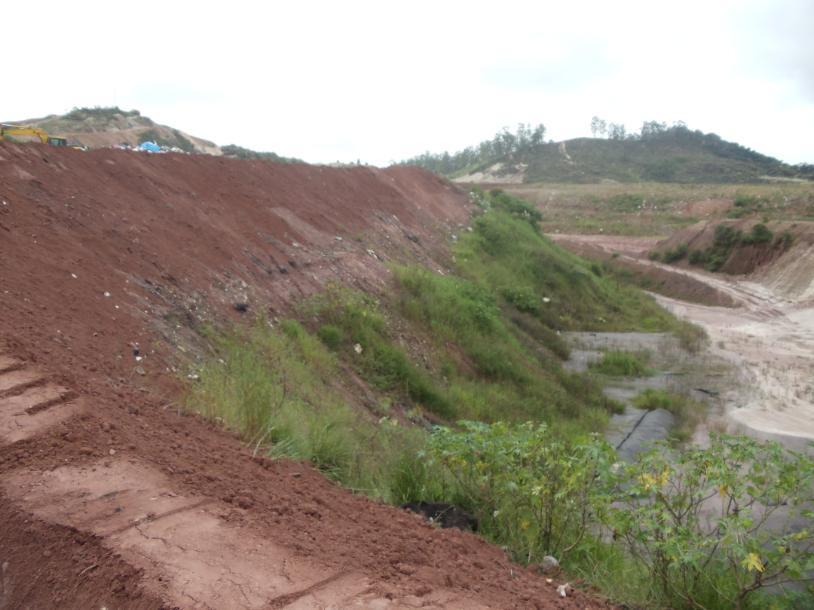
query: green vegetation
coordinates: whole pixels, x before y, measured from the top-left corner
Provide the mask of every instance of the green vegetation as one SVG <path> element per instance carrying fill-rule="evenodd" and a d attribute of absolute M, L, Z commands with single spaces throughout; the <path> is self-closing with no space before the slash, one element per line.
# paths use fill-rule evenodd
<path fill-rule="evenodd" d="M 426 454 L 430 470 L 442 466 L 441 496 L 473 510 L 482 523 L 482 533 L 494 542 L 508 546 L 517 561 L 538 562 L 547 554 L 556 554 L 568 572 L 582 577 L 616 599 L 634 607 L 715 609 L 783 607 L 796 596 L 766 598 L 760 591 L 775 584 L 807 579 L 807 572 L 814 568 L 814 533 L 808 529 L 766 528 L 766 520 L 773 515 L 787 524 L 814 516 L 810 509 L 814 482 L 814 460 L 806 455 L 788 452 L 775 443 L 761 444 L 745 437 L 713 436 L 709 449 L 694 448 L 678 453 L 661 443 L 629 464 L 614 464 L 614 452 L 602 441 L 588 438 L 573 442 L 560 440 L 543 426 L 494 424 L 490 426 L 467 422 L 459 432 L 440 428 L 431 437 Z M 799 592 L 804 607 L 814 601 L 810 592 Z"/>
<path fill-rule="evenodd" d="M 670 331 L 676 320 L 657 305 L 654 300 L 637 289 L 597 274 L 590 263 L 566 251 L 541 234 L 531 216 L 538 211 L 525 201 L 501 191 L 483 192 L 475 189 L 474 197 L 487 211 L 473 222 L 473 231 L 462 236 L 454 248 L 456 264 L 461 275 L 496 295 L 501 295 L 503 305 L 521 302 L 522 308 L 533 313 L 536 320 L 549 330 L 601 330 L 606 331 L 627 330 Z"/>
<path fill-rule="evenodd" d="M 789 248 L 793 240 L 792 235 L 786 230 L 776 239 L 772 231 L 764 223 L 756 223 L 746 235 L 738 228 L 725 224 L 720 224 L 715 227 L 713 244 L 708 248 L 701 250 L 693 250 L 689 252 L 688 260 L 691 265 L 702 265 L 709 271 L 719 271 L 726 263 L 737 249 L 747 246 L 760 246 L 776 248 L 783 250 Z M 664 262 L 671 263 L 687 256 L 688 248 L 683 244 L 675 249 L 665 251 L 661 258 Z M 651 258 L 659 258 L 658 252 L 651 252 Z"/>
<path fill-rule="evenodd" d="M 427 372 L 420 369 L 413 364 L 404 351 L 392 338 L 385 319 L 374 299 L 363 294 L 339 288 L 335 288 L 305 305 L 310 314 L 320 320 L 321 326 L 317 332 L 327 346 L 345 355 L 351 365 L 355 367 L 378 389 L 396 394 L 403 398 L 411 400 L 438 416 L 444 418 L 453 416 L 453 406 Z"/>
<path fill-rule="evenodd" d="M 647 352 L 635 353 L 617 350 L 611 350 L 603 353 L 602 357 L 600 360 L 589 363 L 589 369 L 594 372 L 610 376 L 633 377 L 639 377 L 648 376 L 653 374 L 653 370 L 646 366 L 649 355 Z"/>
<path fill-rule="evenodd" d="M 511 426 L 503 423 L 490 425 L 474 422 L 462 422 L 460 431 L 441 427 L 431 435 L 426 452 L 430 468 L 441 468 L 442 495 L 473 512 L 479 520 L 479 532 L 496 542 L 508 546 L 517 561 L 528 563 L 541 560 L 545 555 L 551 554 L 562 560 L 588 536 L 590 526 L 597 522 L 608 501 L 608 477 L 613 451 L 606 443 L 595 438 L 572 441 L 555 434 L 547 426 L 528 423 Z"/>
<path fill-rule="evenodd" d="M 647 389 L 633 399 L 633 405 L 638 408 L 648 410 L 663 409 L 671 413 L 675 418 L 675 424 L 669 433 L 674 442 L 682 443 L 687 441 L 703 418 L 706 407 L 703 403 L 694 400 L 688 396 L 662 389 Z"/>
<path fill-rule="evenodd" d="M 615 405 L 604 398 L 592 375 L 568 374 L 560 364 L 569 351 L 557 331 L 571 329 L 672 331 L 688 346 L 704 341 L 703 332 L 668 315 L 647 296 L 556 246 L 539 231 L 537 211 L 521 200 L 501 192 L 473 193 L 483 212 L 453 247 L 456 276 L 413 266 L 392 266 L 392 292 L 380 299 L 336 286 L 304 303 L 297 314 L 303 322 L 285 320 L 272 327 L 267 321 L 208 335 L 214 353 L 197 371 L 201 379 L 191 385 L 187 406 L 239 433 L 253 452 L 308 461 L 348 488 L 395 503 L 420 500 L 451 502 L 478 516 L 482 536 L 507 548 L 516 560 L 530 564 L 553 552 L 567 570 L 623 602 L 646 608 L 761 608 L 760 589 L 810 569 L 812 533 L 774 534 L 763 532 L 761 502 L 772 512 L 783 502 L 790 515 L 802 515 L 814 477 L 811 459 L 731 437 L 714 438 L 710 449 L 674 455 L 663 446 L 628 465 L 619 465 L 612 449 L 598 437 Z M 679 395 L 650 391 L 636 399 L 641 408 L 666 408 L 689 428 L 697 407 Z M 596 369 L 609 374 L 640 375 L 647 372 L 646 361 L 636 353 L 608 352 Z M 703 501 L 721 497 L 729 508 L 701 516 Z M 366 381 L 372 392 L 358 392 L 358 377 Z"/>
<path fill-rule="evenodd" d="M 63 118 L 70 121 L 83 121 L 88 119 L 108 121 L 116 119 L 118 117 L 141 117 L 140 111 L 136 110 L 124 111 L 117 106 L 107 107 L 75 107 L 69 112 L 62 116 Z"/>
<path fill-rule="evenodd" d="M 256 151 L 236 145 L 231 144 L 220 147 L 224 155 L 241 159 L 256 159 L 282 163 L 304 163 L 301 159 L 281 156 L 273 152 L 260 152 Z"/>
<path fill-rule="evenodd" d="M 470 147 L 452 155 L 447 152 L 440 154 L 425 153 L 404 162 L 404 164 L 420 166 L 443 175 L 451 176 L 459 174 L 464 174 L 484 169 L 505 157 L 515 160 L 521 160 L 540 151 L 544 146 L 546 127 L 542 124 L 535 126 L 520 123 L 514 134 L 505 128 L 490 140 L 486 140 L 474 147 Z M 513 166 L 511 161 L 509 168 Z"/>
<path fill-rule="evenodd" d="M 760 216 L 771 221 L 814 220 L 814 182 L 778 182 L 770 184 L 690 184 L 641 182 L 634 185 L 619 183 L 579 184 L 559 183 L 504 185 L 504 190 L 528 201 L 543 212 L 542 228 L 545 233 L 627 235 L 664 237 L 704 219 L 725 218 L 732 208 L 726 204 L 740 198 L 753 198 L 761 202 Z"/>
<path fill-rule="evenodd" d="M 492 139 L 452 154 L 446 152 L 439 154 L 426 153 L 405 161 L 451 177 L 461 176 L 481 171 L 500 163 L 503 171 L 510 174 L 525 168 L 525 182 L 549 181 L 553 182 L 595 183 L 606 180 L 628 183 L 647 181 L 689 183 L 745 183 L 764 182 L 767 177 L 786 178 L 809 178 L 813 175 L 810 166 L 791 166 L 737 144 L 723 140 L 718 135 L 690 129 L 680 121 L 670 126 L 654 121 L 645 122 L 639 132 L 628 132 L 624 125 L 605 122 L 595 116 L 591 126 L 594 135 L 608 137 L 580 138 L 560 143 L 544 141 L 545 127 L 520 124 L 515 134 L 505 129 Z"/>
<path fill-rule="evenodd" d="M 619 502 L 608 509 L 606 524 L 615 532 L 616 544 L 622 547 L 626 556 L 646 574 L 649 591 L 641 602 L 648 607 L 693 608 L 762 608 L 782 603 L 782 598 L 767 599 L 757 593 L 771 585 L 806 578 L 814 565 L 814 532 L 807 528 L 788 528 L 795 520 L 812 518 L 811 504 L 814 485 L 814 460 L 805 455 L 786 451 L 777 443 L 761 444 L 749 438 L 715 435 L 708 449 L 692 448 L 677 452 L 660 445 L 620 470 L 620 482 L 625 492 L 617 497 Z M 765 527 L 769 517 L 778 518 L 783 523 Z"/>
<path fill-rule="evenodd" d="M 689 251 L 688 244 L 680 244 L 673 248 L 665 251 L 661 257 L 664 262 L 669 264 L 676 262 L 685 258 Z"/>
<path fill-rule="evenodd" d="M 186 402 L 187 407 L 238 432 L 255 452 L 262 451 L 265 455 L 310 461 L 327 475 L 349 487 L 395 502 L 404 501 L 398 494 L 400 474 L 411 465 L 423 443 L 423 435 L 420 431 L 397 425 L 387 418 L 376 424 L 351 407 L 331 383 L 339 374 L 339 364 L 335 356 L 297 322 L 288 319 L 273 329 L 264 319 L 250 327 L 217 334 L 209 333 L 217 354 L 198 370 L 200 380 L 191 386 Z"/>

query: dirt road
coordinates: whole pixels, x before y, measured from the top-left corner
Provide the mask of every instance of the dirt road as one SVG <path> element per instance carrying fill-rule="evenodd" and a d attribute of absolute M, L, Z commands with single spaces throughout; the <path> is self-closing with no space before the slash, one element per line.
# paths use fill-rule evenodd
<path fill-rule="evenodd" d="M 726 423 L 729 429 L 743 431 L 762 438 L 778 438 L 791 447 L 803 448 L 809 440 L 814 440 L 814 299 L 811 295 L 809 274 L 800 273 L 796 287 L 774 281 L 787 270 L 805 260 L 805 252 L 792 251 L 756 276 L 745 278 L 711 274 L 693 269 L 684 269 L 635 258 L 637 264 L 654 266 L 672 274 L 690 278 L 730 297 L 736 304 L 735 308 L 703 305 L 658 295 L 653 295 L 667 309 L 702 326 L 710 336 L 710 350 L 733 365 L 734 376 L 732 388 L 724 398 Z M 569 235 L 555 237 L 561 244 L 576 246 L 584 243 L 633 259 L 640 251 L 642 240 L 635 238 Z"/>

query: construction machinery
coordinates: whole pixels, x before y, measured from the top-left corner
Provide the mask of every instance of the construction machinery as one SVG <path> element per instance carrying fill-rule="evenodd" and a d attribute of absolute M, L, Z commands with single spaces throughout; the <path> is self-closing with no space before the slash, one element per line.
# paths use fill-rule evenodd
<path fill-rule="evenodd" d="M 0 124 L 0 141 L 4 141 L 9 137 L 13 138 L 18 137 L 31 137 L 39 139 L 44 144 L 48 144 L 54 146 L 67 146 L 67 139 L 63 137 L 49 136 L 42 128 L 27 126 L 21 126 L 6 124 Z"/>

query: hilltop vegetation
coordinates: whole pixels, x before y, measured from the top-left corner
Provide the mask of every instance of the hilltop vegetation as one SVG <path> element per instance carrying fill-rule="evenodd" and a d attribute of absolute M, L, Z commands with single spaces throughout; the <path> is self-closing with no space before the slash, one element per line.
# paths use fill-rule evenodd
<path fill-rule="evenodd" d="M 671 126 L 655 121 L 645 122 L 638 133 L 628 133 L 623 125 L 603 122 L 595 117 L 592 127 L 595 136 L 603 135 L 608 137 L 579 138 L 560 143 L 544 142 L 546 128 L 542 125 L 532 128 L 522 123 L 514 134 L 506 128 L 491 139 L 453 154 L 446 152 L 439 154 L 425 153 L 404 162 L 421 166 L 446 176 L 466 180 L 467 176 L 489 171 L 496 175 L 494 181 L 502 182 L 501 176 L 522 175 L 524 182 L 551 181 L 589 183 L 610 180 L 621 182 L 739 183 L 758 182 L 767 178 L 814 178 L 814 165 L 792 166 L 732 142 L 725 141 L 716 134 L 692 130 L 680 122 Z"/>
<path fill-rule="evenodd" d="M 222 146 L 221 149 L 224 155 L 241 159 L 254 159 L 285 163 L 302 163 L 305 161 L 291 157 L 285 157 L 272 152 L 262 152 L 256 151 L 236 145 L 230 144 L 231 145 Z"/>

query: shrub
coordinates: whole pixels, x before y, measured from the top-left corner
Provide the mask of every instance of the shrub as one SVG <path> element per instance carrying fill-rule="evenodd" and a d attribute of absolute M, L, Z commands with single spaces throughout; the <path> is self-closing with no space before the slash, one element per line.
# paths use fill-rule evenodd
<path fill-rule="evenodd" d="M 682 259 L 687 255 L 688 251 L 688 244 L 680 244 L 672 249 L 665 251 L 663 255 L 663 261 L 666 263 L 672 263 Z"/>
<path fill-rule="evenodd" d="M 517 559 L 527 562 L 538 560 L 549 554 L 562 558 L 578 545 L 607 504 L 608 476 L 602 476 L 610 467 L 612 451 L 603 440 L 594 439 L 581 443 L 571 443 L 554 434 L 543 424 L 536 425 L 529 423 L 511 426 L 503 423 L 489 425 L 475 422 L 461 422 L 461 430 L 438 428 L 430 437 L 427 449 L 431 464 L 440 464 L 448 473 L 447 495 L 474 512 L 481 523 L 480 530 L 496 540 L 508 545 Z"/>
<path fill-rule="evenodd" d="M 694 250 L 689 253 L 688 261 L 692 265 L 701 265 L 705 264 L 708 260 L 709 254 L 704 250 Z"/>
<path fill-rule="evenodd" d="M 747 236 L 743 237 L 742 242 L 745 244 L 751 244 L 755 245 L 768 243 L 772 241 L 774 236 L 771 230 L 763 223 L 758 223 L 752 227 L 751 231 Z"/>
<path fill-rule="evenodd" d="M 776 238 L 775 242 L 776 246 L 780 247 L 784 251 L 789 249 L 793 242 L 793 237 L 790 231 L 786 229 Z"/>
<path fill-rule="evenodd" d="M 785 451 L 778 443 L 761 444 L 745 437 L 713 435 L 709 449 L 692 448 L 678 453 L 660 444 L 621 469 L 618 501 L 608 511 L 608 521 L 618 540 L 634 560 L 647 570 L 652 585 L 650 601 L 673 608 L 742 608 L 755 592 L 778 583 L 805 579 L 814 565 L 814 530 L 790 526 L 814 518 L 811 508 L 814 484 L 814 460 L 806 455 Z M 783 523 L 768 527 L 767 522 L 772 516 Z"/>

